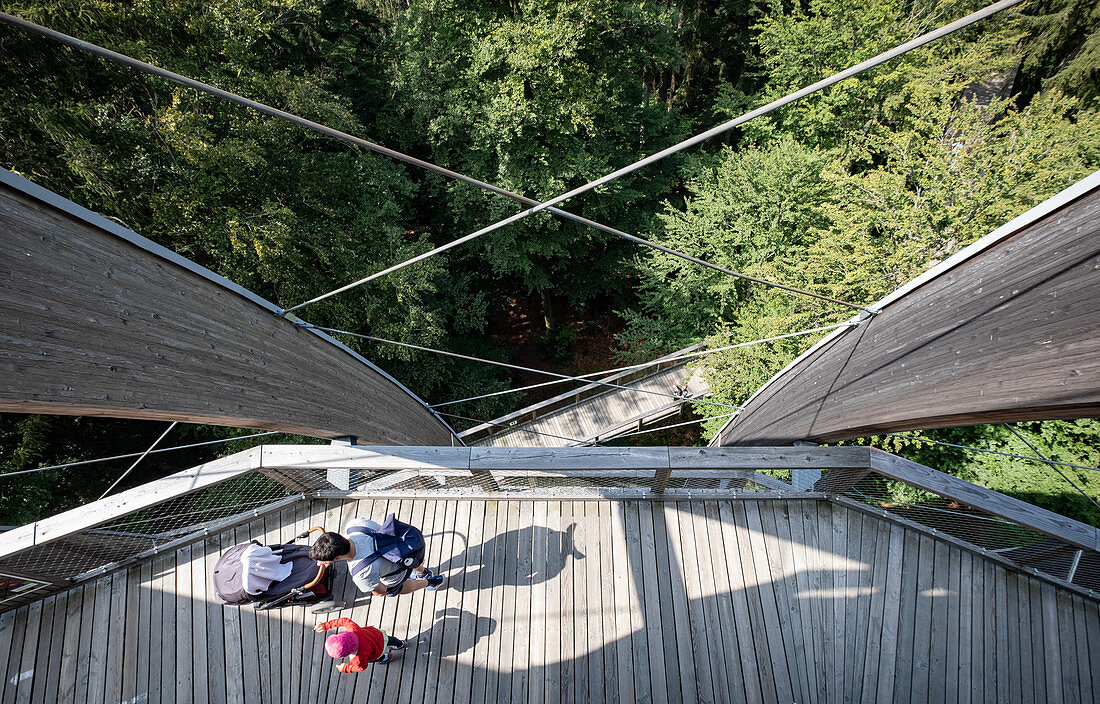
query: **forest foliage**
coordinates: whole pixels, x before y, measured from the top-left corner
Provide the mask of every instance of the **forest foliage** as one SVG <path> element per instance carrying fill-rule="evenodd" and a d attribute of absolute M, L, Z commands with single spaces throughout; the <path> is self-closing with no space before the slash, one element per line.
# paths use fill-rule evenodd
<path fill-rule="evenodd" d="M 784 0 L 504 0 L 237 0 L 233 2 L 64 0 L 9 3 L 8 12 L 536 199 L 550 198 L 964 15 L 986 3 L 976 1 Z M 1100 8 L 1088 0 L 1035 0 L 564 204 L 573 212 L 741 272 L 867 305 L 999 225 L 1100 167 Z M 111 218 L 278 303 L 291 306 L 516 213 L 520 204 L 0 25 L 0 165 Z M 316 324 L 502 361 L 516 352 L 498 338 L 500 316 L 521 299 L 544 319 L 548 358 L 576 340 L 567 321 L 599 311 L 616 313 L 619 358 L 648 359 L 702 340 L 720 346 L 844 321 L 849 309 L 734 279 L 542 212 L 445 254 L 310 307 L 305 317 Z M 12 471 L 148 447 L 164 424 L 8 415 L 0 418 L 0 470 Z M 894 440 L 876 441 L 917 460 L 1096 523 L 1092 508 L 1062 479 L 1026 464 Z M 431 403 L 507 389 L 516 382 L 497 368 L 359 340 L 346 340 Z M 95 498 L 115 474 L 74 470 L 29 475 L 0 491 L 0 520 L 18 522 Z M 714 355 L 703 364 L 716 401 L 736 404 L 817 338 L 795 338 Z M 1068 462 L 1096 465 L 1100 433 L 1095 421 L 1027 425 L 1037 442 Z M 996 426 L 925 433 L 994 448 L 1019 442 Z M 516 396 L 497 396 L 456 406 L 458 415 L 488 420 L 516 407 Z M 207 457 L 202 453 L 152 463 L 134 476 L 136 482 Z M 228 435 L 225 429 L 196 427 L 184 432 L 195 440 Z M 1075 471 L 1089 493 L 1100 496 L 1095 473 Z M 722 421 L 705 423 L 707 437 Z"/>

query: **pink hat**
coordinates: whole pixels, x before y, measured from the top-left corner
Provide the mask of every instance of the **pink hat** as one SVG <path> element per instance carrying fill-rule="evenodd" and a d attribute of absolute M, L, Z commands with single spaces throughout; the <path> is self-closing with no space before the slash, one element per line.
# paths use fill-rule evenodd
<path fill-rule="evenodd" d="M 325 651 L 332 657 L 337 659 L 346 657 L 356 652 L 359 645 L 358 638 L 354 632 L 346 631 L 328 637 L 325 642 Z"/>

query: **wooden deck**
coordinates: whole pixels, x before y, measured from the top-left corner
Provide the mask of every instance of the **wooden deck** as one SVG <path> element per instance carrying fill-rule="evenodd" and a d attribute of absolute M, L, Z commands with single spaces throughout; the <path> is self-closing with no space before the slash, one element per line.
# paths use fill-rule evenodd
<path fill-rule="evenodd" d="M 882 519 L 821 500 L 737 500 L 684 503 L 538 500 L 314 500 L 0 616 L 0 666 L 5 668 L 0 702 L 282 702 L 579 702 L 1096 701 L 1100 687 L 1100 613 L 1097 602 Z M 209 597 L 210 572 L 220 551 L 251 538 L 274 544 L 315 523 L 335 528 L 354 516 L 381 516 L 391 511 L 423 527 L 429 539 L 429 563 L 449 576 L 445 589 L 358 605 L 340 614 L 409 639 L 409 648 L 386 666 L 371 666 L 360 675 L 340 675 L 311 627 L 318 619 L 301 607 L 272 612 L 216 605 Z"/>
<path fill-rule="evenodd" d="M 684 385 L 687 379 L 688 395 L 695 398 L 705 395 L 708 389 L 701 375 L 692 373 L 681 364 L 628 383 L 633 389 L 609 389 L 604 393 L 585 399 L 561 409 L 554 410 L 469 444 L 506 447 L 557 447 L 575 445 L 598 438 L 629 431 L 641 423 L 651 423 L 678 413 L 684 401 L 660 394 L 675 394 L 677 385 Z"/>

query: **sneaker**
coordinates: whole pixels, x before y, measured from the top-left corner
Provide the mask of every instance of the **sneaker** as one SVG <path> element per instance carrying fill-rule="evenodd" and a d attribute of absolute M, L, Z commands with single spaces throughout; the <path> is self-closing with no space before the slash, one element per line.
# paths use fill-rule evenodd
<path fill-rule="evenodd" d="M 418 574 L 415 567 L 410 574 L 410 578 L 415 579 L 427 579 L 433 576 L 434 573 L 428 568 L 423 568 L 424 570 L 423 574 Z"/>
<path fill-rule="evenodd" d="M 405 649 L 407 645 L 407 641 L 389 637 L 393 640 L 397 640 L 399 644 L 390 644 L 389 647 L 393 650 L 401 650 Z"/>
<path fill-rule="evenodd" d="M 384 664 L 389 662 L 391 658 L 391 654 L 388 652 L 384 652 L 383 656 L 373 661 L 376 664 Z"/>
<path fill-rule="evenodd" d="M 427 578 L 428 583 L 427 590 L 430 591 L 434 591 L 438 589 L 442 584 L 444 580 L 444 575 L 433 575 Z"/>

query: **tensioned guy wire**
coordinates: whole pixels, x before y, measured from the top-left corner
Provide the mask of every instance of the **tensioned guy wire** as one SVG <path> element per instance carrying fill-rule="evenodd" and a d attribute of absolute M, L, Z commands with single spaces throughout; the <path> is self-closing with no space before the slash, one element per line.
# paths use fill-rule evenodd
<path fill-rule="evenodd" d="M 1100 468 L 1070 463 L 1047 459 L 1043 459 L 970 446 L 950 443 L 896 433 L 887 433 L 887 435 L 920 442 L 974 451 L 1037 462 L 1042 462 L 1047 464 L 1071 467 L 1096 471 L 1100 471 Z"/>
<path fill-rule="evenodd" d="M 98 499 L 102 499 L 114 489 L 162 440 L 163 440 L 172 429 L 178 425 L 178 421 L 172 421 L 168 427 L 152 444 L 144 453 L 133 462 L 131 466 L 120 475 L 115 481 Z"/>
<path fill-rule="evenodd" d="M 566 441 L 580 445 L 584 444 L 585 441 L 549 433 L 516 426 L 507 426 L 503 424 L 492 421 L 484 421 L 477 419 L 451 413 L 439 412 L 441 415 L 449 417 L 501 428 L 505 430 L 509 429 Z"/>
<path fill-rule="evenodd" d="M 1008 8 L 1020 4 L 1024 0 L 1002 0 L 954 22 L 894 48 L 820 81 L 663 150 L 570 191 L 441 246 L 357 281 L 287 309 L 293 311 L 363 284 L 409 265 L 423 260 L 541 211 L 692 146 L 818 91 L 854 76 Z M 874 313 L 870 308 L 831 299 L 844 305 Z"/>
<path fill-rule="evenodd" d="M 706 417 L 664 426 L 639 431 L 635 431 L 612 436 L 611 437 L 601 438 L 599 442 L 605 443 L 624 438 L 644 434 L 653 433 L 668 429 L 701 423 L 710 420 L 725 418 L 735 415 L 735 413 L 728 413 L 715 416 Z"/>
<path fill-rule="evenodd" d="M 548 371 L 450 352 L 391 340 L 348 331 L 318 326 L 302 321 L 295 323 L 300 326 L 337 334 L 343 334 L 358 338 L 426 352 L 494 365 L 517 370 L 531 372 L 551 376 L 568 381 L 583 381 L 613 388 L 662 397 L 680 399 L 677 395 L 653 391 L 595 380 L 589 380 Z M 693 403 L 707 404 L 728 408 L 738 408 L 730 405 L 694 398 Z"/>
<path fill-rule="evenodd" d="M 229 442 L 236 440 L 248 439 L 276 434 L 284 434 L 284 431 L 268 431 L 260 433 L 208 441 L 181 446 L 150 450 L 143 453 L 132 453 L 108 457 L 29 469 L 10 472 L 0 473 L 0 478 L 66 468 L 130 458 L 150 454 L 154 454 Z"/>
<path fill-rule="evenodd" d="M 571 380 L 582 380 L 597 376 L 613 374 L 620 372 L 636 370 L 655 365 L 681 361 L 732 349 L 760 344 L 787 338 L 843 327 L 857 326 L 856 322 L 848 321 L 843 323 L 815 328 L 787 334 L 706 350 L 699 352 L 664 357 L 644 363 L 577 375 L 571 379 L 559 379 L 497 392 L 493 392 L 473 397 L 429 405 L 433 409 L 445 406 L 533 389 L 567 382 Z"/>
<path fill-rule="evenodd" d="M 1100 504 L 1096 499 L 1089 495 L 1068 476 L 1055 465 L 1050 465 L 1057 473 L 1071 485 L 1074 489 L 1098 508 L 1100 508 Z M 1002 424 L 1007 428 L 1030 449 L 1034 452 L 1036 456 L 1044 462 L 1048 464 L 1049 460 L 1041 453 L 1021 434 L 1017 430 L 1007 423 Z"/>
<path fill-rule="evenodd" d="M 242 106 L 368 150 L 518 201 L 531 206 L 543 205 L 538 201 L 385 147 L 366 140 L 201 82 L 38 25 L 0 11 L 0 21 L 78 49 Z M 655 249 L 731 276 L 762 284 L 793 293 L 815 297 L 858 308 L 859 306 L 811 292 L 743 274 L 652 242 L 589 219 L 552 207 L 546 207 L 547 211 L 556 215 L 648 247 Z M 308 301 L 283 312 L 291 312 L 315 301 Z"/>

